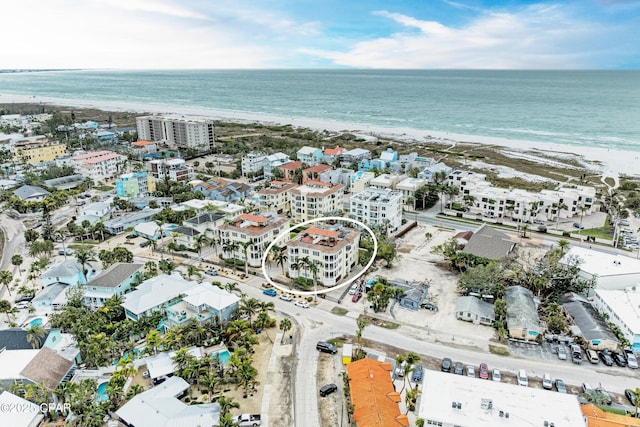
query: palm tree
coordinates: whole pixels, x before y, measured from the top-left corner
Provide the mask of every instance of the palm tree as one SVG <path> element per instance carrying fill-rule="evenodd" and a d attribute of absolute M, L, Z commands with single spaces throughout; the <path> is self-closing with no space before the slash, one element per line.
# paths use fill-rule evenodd
<path fill-rule="evenodd" d="M 11 263 L 18 268 L 18 272 L 19 276 L 21 274 L 21 270 L 20 267 L 22 264 L 24 260 L 22 256 L 19 254 L 14 254 L 11 258 Z"/>
<path fill-rule="evenodd" d="M 589 208 L 584 205 L 581 205 L 577 208 L 579 208 L 581 214 L 580 219 L 580 226 L 578 232 L 579 235 L 581 236 L 581 232 L 583 228 L 582 224 L 584 215 L 589 209 Z M 580 240 L 582 240 L 582 239 L 580 236 Z"/>
<path fill-rule="evenodd" d="M 257 312 L 260 306 L 260 301 L 255 298 L 251 298 L 240 301 L 239 312 L 246 313 L 249 317 L 249 327 L 252 323 L 252 318 Z"/>
<path fill-rule="evenodd" d="M 216 387 L 221 383 L 221 378 L 213 372 L 206 372 L 199 380 L 200 385 L 206 389 L 209 393 L 212 398 L 215 394 Z"/>
<path fill-rule="evenodd" d="M 224 285 L 224 290 L 230 293 L 233 293 L 240 290 L 240 289 L 237 283 L 233 282 L 229 282 Z"/>
<path fill-rule="evenodd" d="M 283 276 L 285 274 L 284 267 L 287 261 L 288 257 L 286 252 L 287 248 L 283 246 L 279 251 L 275 253 L 274 261 L 281 267 Z"/>
<path fill-rule="evenodd" d="M 190 280 L 192 276 L 202 277 L 201 276 L 201 274 L 198 268 L 192 265 L 188 265 L 187 268 L 187 276 Z"/>
<path fill-rule="evenodd" d="M 559 203 L 557 206 L 557 220 L 556 229 L 560 228 L 559 227 L 560 214 L 562 210 L 564 210 L 568 209 L 568 207 L 567 205 L 563 203 Z"/>
<path fill-rule="evenodd" d="M 248 275 L 248 255 L 249 249 L 253 246 L 253 242 L 251 241 L 248 241 L 240 243 L 240 247 L 242 247 L 244 254 L 245 270 L 245 274 Z"/>
<path fill-rule="evenodd" d="M 214 249 L 215 256 L 217 257 L 218 253 L 217 250 L 218 246 L 220 243 L 220 239 L 213 235 L 213 236 L 209 238 L 207 242 L 209 246 L 213 249 Z M 207 230 L 207 232 L 213 231 L 211 230 Z"/>
<path fill-rule="evenodd" d="M 208 244 L 209 240 L 205 234 L 201 232 L 194 240 L 194 248 L 197 250 L 200 261 L 202 261 L 202 254 L 201 256 L 202 248 L 207 244 Z"/>
<path fill-rule="evenodd" d="M 236 408 L 236 409 L 240 407 L 241 406 L 230 397 L 228 398 L 224 396 L 221 396 L 217 401 L 217 402 L 220 406 L 220 412 L 222 416 L 229 414 L 231 409 Z"/>
<path fill-rule="evenodd" d="M 12 306 L 10 302 L 7 300 L 0 300 L 0 313 L 5 313 L 7 316 L 7 323 L 11 322 L 10 321 L 9 315 L 12 310 Z"/>
<path fill-rule="evenodd" d="M 76 257 L 77 261 L 81 264 L 83 272 L 84 282 L 86 285 L 87 281 L 87 274 L 88 270 L 87 270 L 86 266 L 89 265 L 89 261 L 96 261 L 95 256 L 95 252 L 90 248 L 86 246 L 81 246 L 76 252 Z"/>
<path fill-rule="evenodd" d="M 570 244 L 567 240 L 563 239 L 559 239 L 557 243 L 561 251 L 561 256 L 564 255 L 564 254 L 566 250 L 569 246 Z"/>
<path fill-rule="evenodd" d="M 33 349 L 39 349 L 42 344 L 42 340 L 46 333 L 43 327 L 38 325 L 34 325 L 29 327 L 26 337 L 27 341 L 31 344 Z"/>
<path fill-rule="evenodd" d="M 172 358 L 173 361 L 177 369 L 178 376 L 182 376 L 183 372 L 187 367 L 192 360 L 194 360 L 194 356 L 188 352 L 188 348 L 183 347 L 178 349 Z"/>
<path fill-rule="evenodd" d="M 0 270 L 0 284 L 7 289 L 8 292 L 11 297 L 11 293 L 9 288 L 8 285 L 13 280 L 13 276 L 10 271 L 6 270 Z"/>
<path fill-rule="evenodd" d="M 286 334 L 290 329 L 291 331 L 292 325 L 291 320 L 287 317 L 286 317 L 281 320 L 279 325 L 279 329 L 283 331 L 283 334 L 281 339 L 281 343 L 282 343 Z"/>

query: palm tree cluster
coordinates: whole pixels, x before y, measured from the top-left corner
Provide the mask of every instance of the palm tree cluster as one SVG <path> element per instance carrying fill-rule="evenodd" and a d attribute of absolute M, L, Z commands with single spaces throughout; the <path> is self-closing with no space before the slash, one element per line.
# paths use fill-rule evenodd
<path fill-rule="evenodd" d="M 405 395 L 405 401 L 407 409 L 407 414 L 410 410 L 414 411 L 418 393 L 418 384 L 410 382 L 410 376 L 415 370 L 415 364 L 420 361 L 420 357 L 415 352 L 410 352 L 406 355 L 400 354 L 395 358 L 396 365 L 402 369 L 403 381 L 403 385 L 399 393 L 402 394 L 406 387 L 407 383 L 410 385 Z"/>
<path fill-rule="evenodd" d="M 372 303 L 372 307 L 375 313 L 384 312 L 387 308 L 392 298 L 399 298 L 404 291 L 400 288 L 396 288 L 388 285 L 386 279 L 382 278 L 378 278 L 377 281 L 367 293 L 367 300 Z"/>

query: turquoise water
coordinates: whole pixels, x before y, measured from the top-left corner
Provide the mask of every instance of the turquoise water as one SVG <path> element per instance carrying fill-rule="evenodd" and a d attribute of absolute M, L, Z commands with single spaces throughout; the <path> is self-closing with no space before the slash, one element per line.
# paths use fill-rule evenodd
<path fill-rule="evenodd" d="M 220 361 L 223 365 L 227 365 L 230 357 L 230 353 L 228 349 L 223 349 L 211 355 L 212 359 L 213 358 L 217 356 L 220 360 Z"/>
<path fill-rule="evenodd" d="M 43 319 L 41 318 L 35 318 L 29 322 L 29 326 L 31 327 L 36 326 L 42 326 L 43 324 Z"/>
<path fill-rule="evenodd" d="M 145 107 L 182 107 L 252 114 L 258 119 L 262 114 L 279 118 L 285 124 L 295 118 L 377 127 L 415 130 L 464 135 L 640 151 L 640 71 L 508 71 L 420 70 L 222 70 L 218 71 L 82 71 L 19 73 L 0 73 L 0 103 L 4 93 L 56 98 L 117 105 L 139 109 Z"/>
<path fill-rule="evenodd" d="M 107 386 L 109 382 L 104 382 L 99 385 L 97 389 L 96 400 L 98 402 L 100 402 L 108 400 L 108 395 L 106 391 Z"/>

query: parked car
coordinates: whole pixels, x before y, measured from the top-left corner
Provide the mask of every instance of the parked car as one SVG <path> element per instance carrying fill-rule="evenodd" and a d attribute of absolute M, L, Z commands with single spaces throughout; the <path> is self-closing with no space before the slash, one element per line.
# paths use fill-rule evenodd
<path fill-rule="evenodd" d="M 335 354 L 337 353 L 337 348 L 333 345 L 329 343 L 323 341 L 319 341 L 316 346 L 317 351 L 328 353 Z"/>
<path fill-rule="evenodd" d="M 299 300 L 295 302 L 294 305 L 303 308 L 309 308 L 309 303 L 305 301 L 301 300 Z"/>
<path fill-rule="evenodd" d="M 607 366 L 612 366 L 613 364 L 613 359 L 609 351 L 609 350 L 606 349 L 600 352 L 600 357 L 603 363 Z"/>
<path fill-rule="evenodd" d="M 552 390 L 553 386 L 553 382 L 549 373 L 545 373 L 543 376 L 542 381 L 542 387 L 547 390 Z"/>
<path fill-rule="evenodd" d="M 15 304 L 15 308 L 20 309 L 25 309 L 29 308 L 30 304 L 29 302 L 19 302 Z"/>
<path fill-rule="evenodd" d="M 479 366 L 479 378 L 484 379 L 489 379 L 489 371 L 488 367 L 486 363 L 481 363 Z"/>
<path fill-rule="evenodd" d="M 574 228 L 583 229 L 584 229 L 584 226 L 577 222 L 574 222 L 573 225 Z"/>
<path fill-rule="evenodd" d="M 631 389 L 625 389 L 624 392 L 625 396 L 629 401 L 632 405 L 635 405 L 634 400 L 636 395 L 635 395 L 633 390 Z"/>
<path fill-rule="evenodd" d="M 355 285 L 352 285 L 349 291 L 350 296 L 351 295 L 355 294 L 358 290 L 359 289 L 359 285 L 357 284 L 353 284 Z"/>
<path fill-rule="evenodd" d="M 616 351 L 612 354 L 614 362 L 619 366 L 622 367 L 626 367 L 627 365 L 627 361 L 624 355 L 619 351 Z"/>
<path fill-rule="evenodd" d="M 256 427 L 261 425 L 261 414 L 243 414 L 233 418 L 235 425 L 239 427 Z"/>
<path fill-rule="evenodd" d="M 418 382 L 422 381 L 423 375 L 423 369 L 424 369 L 422 365 L 414 365 L 414 370 L 413 370 L 411 378 L 413 382 Z"/>
<path fill-rule="evenodd" d="M 218 274 L 216 270 L 214 269 L 207 269 L 206 271 L 205 269 L 205 274 L 208 275 L 213 276 L 217 276 Z"/>
<path fill-rule="evenodd" d="M 611 405 L 612 401 L 612 400 L 609 394 L 606 390 L 601 384 L 597 389 L 596 387 L 596 392 L 602 396 L 603 396 L 604 399 L 607 405 Z"/>
<path fill-rule="evenodd" d="M 501 373 L 499 369 L 493 369 L 492 374 L 492 380 L 496 382 L 501 382 Z"/>
<path fill-rule="evenodd" d="M 464 373 L 464 365 L 460 362 L 456 362 L 454 368 L 454 374 L 459 375 L 463 375 Z"/>
<path fill-rule="evenodd" d="M 263 294 L 274 297 L 278 294 L 277 293 L 275 289 L 265 289 L 261 292 L 263 292 Z"/>
<path fill-rule="evenodd" d="M 68 248 L 64 249 L 61 248 L 57 250 L 58 255 L 71 255 L 74 253 L 73 250 Z"/>
<path fill-rule="evenodd" d="M 450 358 L 445 358 L 442 360 L 441 367 L 441 371 L 444 372 L 451 372 L 452 362 Z"/>
<path fill-rule="evenodd" d="M 638 363 L 637 359 L 633 353 L 626 353 L 627 361 L 627 366 L 632 369 L 638 369 Z"/>
<path fill-rule="evenodd" d="M 34 294 L 30 294 L 28 295 L 21 295 L 17 296 L 15 300 L 14 300 L 16 304 L 18 303 L 25 302 L 29 303 L 30 302 L 34 299 L 35 295 Z"/>
<path fill-rule="evenodd" d="M 404 378 L 405 369 L 407 365 L 407 362 L 405 361 L 404 360 L 401 364 L 396 367 L 395 372 L 396 377 L 402 378 L 403 376 Z"/>
<path fill-rule="evenodd" d="M 580 347 L 580 346 L 573 344 L 570 348 L 572 361 L 573 363 L 580 364 L 582 361 L 582 351 Z"/>
<path fill-rule="evenodd" d="M 167 380 L 167 377 L 165 376 L 160 376 L 160 377 L 152 379 L 152 383 L 155 387 L 156 386 L 160 384 L 161 384 Z"/>
<path fill-rule="evenodd" d="M 582 383 L 582 384 L 581 388 L 583 393 L 589 393 L 594 391 L 590 384 L 588 383 Z"/>
<path fill-rule="evenodd" d="M 353 295 L 352 300 L 352 302 L 358 302 L 361 298 L 363 294 L 359 291 L 358 291 Z"/>
<path fill-rule="evenodd" d="M 281 294 L 278 298 L 284 301 L 291 302 L 293 298 L 292 295 L 285 293 Z"/>
<path fill-rule="evenodd" d="M 425 309 L 432 311 L 438 311 L 438 308 L 435 304 L 427 302 L 428 303 L 423 303 L 419 306 L 422 308 Z"/>
<path fill-rule="evenodd" d="M 138 237 L 138 235 L 136 234 L 130 234 L 126 236 L 126 239 L 134 239 Z"/>
<path fill-rule="evenodd" d="M 525 370 L 524 369 L 520 369 L 518 372 L 517 377 L 517 381 L 518 385 L 523 386 L 528 386 L 528 378 Z"/>
<path fill-rule="evenodd" d="M 561 379 L 556 379 L 555 383 L 557 391 L 560 393 L 567 394 L 567 391 L 566 386 L 563 380 Z"/>
<path fill-rule="evenodd" d="M 142 248 L 146 247 L 150 245 L 150 241 L 149 240 L 145 240 L 143 241 L 138 245 Z"/>
<path fill-rule="evenodd" d="M 557 347 L 557 351 L 558 359 L 562 360 L 566 360 L 567 358 L 567 354 L 566 350 L 564 346 L 561 345 Z"/>
<path fill-rule="evenodd" d="M 466 367 L 466 376 L 469 377 L 475 378 L 475 370 L 474 366 L 468 365 Z"/>
<path fill-rule="evenodd" d="M 320 389 L 319 393 L 321 397 L 324 397 L 337 391 L 337 385 L 332 383 L 333 384 L 327 384 L 322 386 Z"/>
<path fill-rule="evenodd" d="M 594 364 L 598 364 L 600 360 L 596 351 L 591 349 L 587 349 L 586 352 L 587 359 L 588 359 L 590 363 Z"/>

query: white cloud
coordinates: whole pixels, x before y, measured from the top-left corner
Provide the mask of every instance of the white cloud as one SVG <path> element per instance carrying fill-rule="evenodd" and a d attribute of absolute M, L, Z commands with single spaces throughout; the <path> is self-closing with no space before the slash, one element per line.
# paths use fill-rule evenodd
<path fill-rule="evenodd" d="M 378 10 L 374 14 L 388 18 L 402 25 L 406 29 L 389 36 L 357 43 L 350 50 L 341 52 L 314 50 L 306 53 L 330 59 L 336 64 L 345 66 L 383 68 L 481 68 L 504 69 L 516 68 L 547 69 L 580 68 L 585 66 L 587 56 L 594 52 L 586 50 L 586 42 L 599 28 L 590 24 L 574 20 L 558 6 L 548 5 L 533 5 L 516 12 L 496 12 L 486 11 L 466 25 L 458 28 L 446 26 L 438 22 L 421 20 L 410 16 Z"/>

